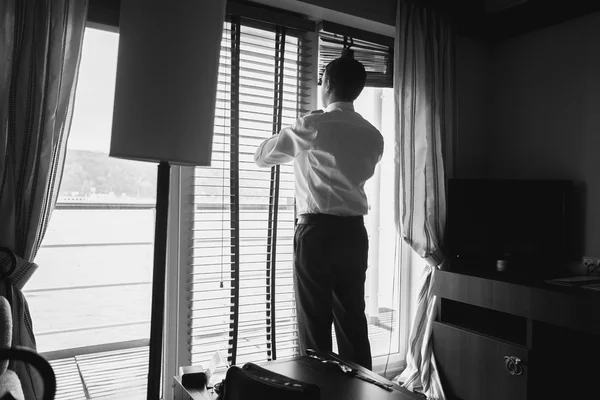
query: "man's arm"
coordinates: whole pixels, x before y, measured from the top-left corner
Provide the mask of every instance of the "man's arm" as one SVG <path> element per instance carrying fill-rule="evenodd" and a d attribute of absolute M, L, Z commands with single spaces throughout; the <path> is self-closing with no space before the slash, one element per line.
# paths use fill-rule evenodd
<path fill-rule="evenodd" d="M 269 167 L 293 161 L 300 152 L 310 149 L 312 141 L 316 136 L 317 131 L 313 123 L 308 119 L 304 117 L 298 119 L 291 127 L 287 127 L 282 129 L 279 134 L 275 135 L 261 143 L 256 152 L 254 158 L 256 164 L 260 167 Z"/>

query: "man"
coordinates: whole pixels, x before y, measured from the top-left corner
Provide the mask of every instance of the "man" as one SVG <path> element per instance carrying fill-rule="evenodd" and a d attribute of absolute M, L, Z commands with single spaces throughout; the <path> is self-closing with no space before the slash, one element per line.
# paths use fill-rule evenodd
<path fill-rule="evenodd" d="M 341 57 L 327 64 L 322 79 L 322 102 L 325 110 L 314 111 L 262 143 L 254 155 L 257 166 L 266 167 L 295 161 L 295 190 L 298 218 L 294 241 L 294 277 L 300 349 L 302 355 L 308 348 L 323 352 L 332 351 L 331 325 L 334 323 L 340 357 L 371 369 L 372 363 L 365 311 L 364 292 L 368 255 L 368 238 L 362 217 L 368 212 L 368 203 L 364 188 L 365 183 L 373 174 L 383 152 L 383 137 L 379 131 L 354 111 L 353 103 L 363 90 L 366 80 L 366 73 L 362 64 L 354 59 L 352 50 L 346 49 Z"/>

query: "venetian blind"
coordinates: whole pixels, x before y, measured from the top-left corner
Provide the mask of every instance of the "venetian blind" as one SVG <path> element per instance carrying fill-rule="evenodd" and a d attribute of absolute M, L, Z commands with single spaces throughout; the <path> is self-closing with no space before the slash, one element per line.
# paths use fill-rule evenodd
<path fill-rule="evenodd" d="M 363 64 L 367 73 L 366 87 L 393 87 L 393 39 L 391 38 L 342 26 L 334 23 L 322 22 L 319 32 L 319 77 L 321 77 L 328 63 L 341 56 L 342 50 L 348 47 L 354 50 L 354 57 Z"/>
<path fill-rule="evenodd" d="M 211 168 L 196 168 L 194 175 L 192 254 L 188 289 L 189 293 L 190 351 L 192 364 L 205 364 L 218 349 L 226 356 L 231 364 L 266 361 L 294 356 L 297 351 L 297 334 L 292 269 L 294 221 L 295 217 L 293 165 L 285 165 L 263 170 L 254 164 L 254 154 L 259 144 L 309 110 L 310 70 L 310 44 L 303 34 L 283 27 L 256 23 L 230 16 L 225 24 L 221 50 L 212 163 Z"/>

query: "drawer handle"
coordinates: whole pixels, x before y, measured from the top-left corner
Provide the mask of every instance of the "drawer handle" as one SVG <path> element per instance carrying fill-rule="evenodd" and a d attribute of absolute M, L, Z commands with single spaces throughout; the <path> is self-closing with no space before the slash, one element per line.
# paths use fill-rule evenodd
<path fill-rule="evenodd" d="M 505 365 L 509 373 L 514 376 L 518 376 L 522 374 L 523 372 L 522 360 L 517 357 L 511 356 L 506 356 L 504 357 L 505 361 Z"/>

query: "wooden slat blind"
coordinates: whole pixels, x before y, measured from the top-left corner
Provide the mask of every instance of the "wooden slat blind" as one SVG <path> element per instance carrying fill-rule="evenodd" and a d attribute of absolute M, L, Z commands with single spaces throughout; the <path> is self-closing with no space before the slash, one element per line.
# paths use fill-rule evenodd
<path fill-rule="evenodd" d="M 310 71 L 312 63 L 309 57 L 311 45 L 302 32 L 270 24 L 259 24 L 230 15 L 224 27 L 221 53 L 212 163 L 210 168 L 196 168 L 194 173 L 193 226 L 189 286 L 189 307 L 190 351 L 192 364 L 205 364 L 217 349 L 226 355 L 231 364 L 266 361 L 294 356 L 297 350 L 296 316 L 293 293 L 292 262 L 294 219 L 294 181 L 292 164 L 263 170 L 254 164 L 254 152 L 259 144 L 284 126 L 292 124 L 298 116 L 309 112 Z"/>
<path fill-rule="evenodd" d="M 322 22 L 319 32 L 319 75 L 321 78 L 325 68 L 331 61 L 341 56 L 342 50 L 346 48 L 350 48 L 354 50 L 354 57 L 363 64 L 367 73 L 366 87 L 393 87 L 393 39 L 379 35 L 369 33 L 331 23 Z"/>

